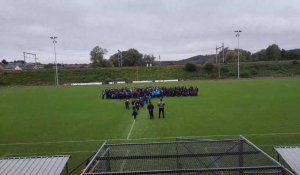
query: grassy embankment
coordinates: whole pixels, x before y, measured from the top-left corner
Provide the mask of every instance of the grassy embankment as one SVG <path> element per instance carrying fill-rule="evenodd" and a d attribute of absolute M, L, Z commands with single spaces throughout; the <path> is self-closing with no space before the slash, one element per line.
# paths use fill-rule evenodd
<path fill-rule="evenodd" d="M 218 69 L 216 64 L 212 71 L 206 70 L 204 65 L 198 65 L 197 71 L 193 72 L 187 72 L 184 70 L 184 66 L 174 66 L 162 67 L 158 66 L 149 68 L 143 67 L 135 68 L 137 67 L 129 68 L 109 68 L 87 69 L 65 70 L 59 70 L 59 80 L 60 84 L 66 83 L 85 82 L 96 82 L 121 81 L 144 80 L 169 79 L 195 80 L 208 79 L 218 79 Z M 249 62 L 241 63 L 240 70 L 240 75 L 242 78 L 265 77 L 283 77 L 300 76 L 300 61 L 281 61 L 279 62 Z M 35 71 L 9 72 L 0 72 L 0 85 L 8 86 L 13 85 L 54 85 L 54 70 L 37 70 Z M 231 79 L 237 77 L 237 65 L 232 63 L 233 64 L 225 64 L 221 65 L 220 72 L 221 78 Z"/>

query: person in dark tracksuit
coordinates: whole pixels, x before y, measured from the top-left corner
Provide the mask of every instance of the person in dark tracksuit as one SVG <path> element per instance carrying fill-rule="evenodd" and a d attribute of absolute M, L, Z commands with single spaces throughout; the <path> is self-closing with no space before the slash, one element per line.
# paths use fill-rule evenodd
<path fill-rule="evenodd" d="M 132 115 L 134 119 L 135 120 L 138 114 L 138 112 L 136 108 L 134 108 L 132 114 Z"/>
<path fill-rule="evenodd" d="M 125 109 L 129 110 L 129 105 L 130 103 L 128 99 L 126 99 L 125 102 Z"/>
<path fill-rule="evenodd" d="M 159 110 L 159 119 L 161 115 L 162 112 L 162 117 L 165 118 L 164 112 L 165 102 L 161 99 L 163 98 L 161 98 L 158 104 Z"/>
<path fill-rule="evenodd" d="M 132 109 L 136 108 L 135 107 L 135 104 L 136 100 L 134 98 L 131 103 L 132 105 Z"/>
<path fill-rule="evenodd" d="M 102 99 L 104 99 L 106 93 L 103 89 L 102 94 Z"/>
<path fill-rule="evenodd" d="M 143 109 L 144 106 L 144 102 L 145 103 L 143 99 L 141 99 L 140 101 L 140 105 Z"/>
<path fill-rule="evenodd" d="M 138 98 L 135 102 L 134 106 L 137 110 L 138 112 L 139 110 L 140 104 L 140 100 Z"/>
<path fill-rule="evenodd" d="M 149 112 L 150 120 L 153 119 L 154 119 L 154 113 L 153 115 L 154 106 L 150 101 L 147 107 L 147 108 Z"/>

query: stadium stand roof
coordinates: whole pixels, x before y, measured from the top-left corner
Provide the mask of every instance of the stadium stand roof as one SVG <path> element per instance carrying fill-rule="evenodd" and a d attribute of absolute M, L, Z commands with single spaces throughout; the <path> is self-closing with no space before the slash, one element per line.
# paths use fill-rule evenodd
<path fill-rule="evenodd" d="M 281 164 L 261 150 L 248 140 L 242 136 L 237 139 L 216 140 L 187 138 L 179 138 L 175 141 L 171 142 L 134 143 L 116 144 L 110 144 L 104 143 L 91 160 L 81 175 L 101 174 L 103 175 L 116 174 L 120 175 L 125 174 L 129 175 L 132 174 L 178 174 L 182 175 L 187 174 L 204 174 L 208 175 L 213 174 L 227 175 L 256 174 L 293 175 L 293 173 L 286 169 Z"/>
<path fill-rule="evenodd" d="M 45 174 L 50 175 L 60 175 L 64 168 L 70 156 L 68 155 L 61 155 L 57 156 L 50 156 L 28 157 L 12 157 L 0 158 L 0 174 L 11 175 L 33 175 L 31 174 L 41 175 Z"/>
<path fill-rule="evenodd" d="M 291 168 L 295 173 L 300 175 L 300 147 L 298 146 L 283 146 L 279 147 L 276 147 L 274 148 L 275 150 L 284 160 Z"/>

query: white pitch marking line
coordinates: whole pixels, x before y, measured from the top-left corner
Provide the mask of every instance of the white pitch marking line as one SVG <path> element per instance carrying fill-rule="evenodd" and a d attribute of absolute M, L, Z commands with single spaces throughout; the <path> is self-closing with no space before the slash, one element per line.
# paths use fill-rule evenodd
<path fill-rule="evenodd" d="M 127 136 L 127 140 L 129 140 L 131 134 L 134 126 L 135 124 L 135 119 L 132 124 L 131 128 Z"/>
<path fill-rule="evenodd" d="M 161 139 L 171 139 L 181 137 L 196 137 L 200 138 L 209 137 L 227 137 L 243 135 L 246 136 L 263 136 L 282 135 L 299 135 L 300 133 L 300 132 L 294 132 L 290 133 L 250 133 L 240 134 L 222 135 L 216 135 L 190 136 L 181 136 L 159 137 L 145 138 L 127 139 L 108 139 L 90 140 L 78 140 L 58 141 L 40 142 L 29 142 L 11 143 L 4 143 L 0 144 L 0 146 L 19 145 L 27 145 L 50 144 L 69 143 L 75 143 L 94 142 L 100 142 L 109 141 L 136 140 L 142 140 Z"/>

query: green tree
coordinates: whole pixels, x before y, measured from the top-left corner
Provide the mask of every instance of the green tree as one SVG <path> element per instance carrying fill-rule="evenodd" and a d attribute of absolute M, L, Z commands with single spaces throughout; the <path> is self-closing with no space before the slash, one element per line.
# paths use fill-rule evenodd
<path fill-rule="evenodd" d="M 269 46 L 268 46 L 266 50 L 267 61 L 268 60 L 280 60 L 281 58 L 281 51 L 278 45 L 274 44 L 273 44 Z"/>
<path fill-rule="evenodd" d="M 237 57 L 237 53 L 236 52 L 232 50 L 229 50 L 225 52 L 225 61 L 228 62 L 234 62 L 234 61 Z"/>
<path fill-rule="evenodd" d="M 127 51 L 123 53 L 122 51 L 122 54 L 123 66 L 142 66 L 143 64 L 143 59 L 142 61 L 143 56 L 139 51 L 133 48 L 132 48 Z"/>
<path fill-rule="evenodd" d="M 240 60 L 245 62 L 246 61 L 251 61 L 251 52 L 250 52 L 246 50 L 241 49 L 240 52 Z"/>
<path fill-rule="evenodd" d="M 109 64 L 108 65 L 107 60 L 104 59 L 104 54 L 108 53 L 107 52 L 107 50 L 102 48 L 98 46 L 94 47 L 92 51 L 90 53 L 90 57 L 92 64 L 93 67 L 107 67 Z"/>
<path fill-rule="evenodd" d="M 115 67 L 119 67 L 119 53 L 114 53 L 116 54 L 111 55 L 109 59 L 109 60 L 113 65 Z"/>
<path fill-rule="evenodd" d="M 115 67 L 119 67 L 120 62 L 120 58 L 121 56 L 122 54 L 122 66 L 129 66 L 127 67 L 134 66 L 138 66 L 136 65 L 142 66 L 146 64 L 146 63 L 143 59 L 143 54 L 142 54 L 137 50 L 133 48 L 130 49 L 126 51 L 122 51 L 120 56 L 120 53 L 118 52 L 112 55 L 109 59 Z"/>
<path fill-rule="evenodd" d="M 113 62 L 109 60 L 105 60 L 105 66 L 103 67 L 114 67 L 114 66 Z"/>
<path fill-rule="evenodd" d="M 122 56 L 122 66 L 128 66 L 126 67 L 135 66 L 146 66 L 146 64 L 150 64 L 154 65 L 155 61 L 155 57 L 152 55 L 148 55 L 146 54 L 144 55 L 137 50 L 137 49 L 132 48 L 126 51 L 122 51 L 121 53 L 118 52 L 110 56 L 109 61 L 112 63 L 114 67 L 119 67 L 121 59 Z"/>
<path fill-rule="evenodd" d="M 195 72 L 197 69 L 197 65 L 193 62 L 187 62 L 185 65 L 185 71 L 190 72 Z"/>
<path fill-rule="evenodd" d="M 281 49 L 280 55 L 281 59 L 286 60 L 284 59 L 289 59 L 287 57 L 288 55 L 287 51 L 285 49 Z"/>
<path fill-rule="evenodd" d="M 267 50 L 263 49 L 251 55 L 251 60 L 254 61 L 263 61 L 267 60 L 266 51 Z"/>
<path fill-rule="evenodd" d="M 4 58 L 1 62 L 5 65 L 9 64 L 8 63 Z"/>
<path fill-rule="evenodd" d="M 204 69 L 209 72 L 212 72 L 214 68 L 214 64 L 212 63 L 207 63 L 204 65 Z"/>
<path fill-rule="evenodd" d="M 227 48 L 225 50 L 225 61 L 228 62 L 237 62 L 238 54 L 238 49 L 230 50 Z M 250 52 L 246 50 L 240 49 L 239 52 L 240 61 L 246 62 L 244 61 L 250 61 L 251 59 L 251 54 Z M 222 54 L 224 53 L 220 52 L 219 55 L 220 60 L 222 58 Z"/>
<path fill-rule="evenodd" d="M 144 65 L 149 64 L 154 65 L 155 61 L 155 57 L 153 55 L 149 55 L 145 54 L 143 57 L 143 63 Z"/>

